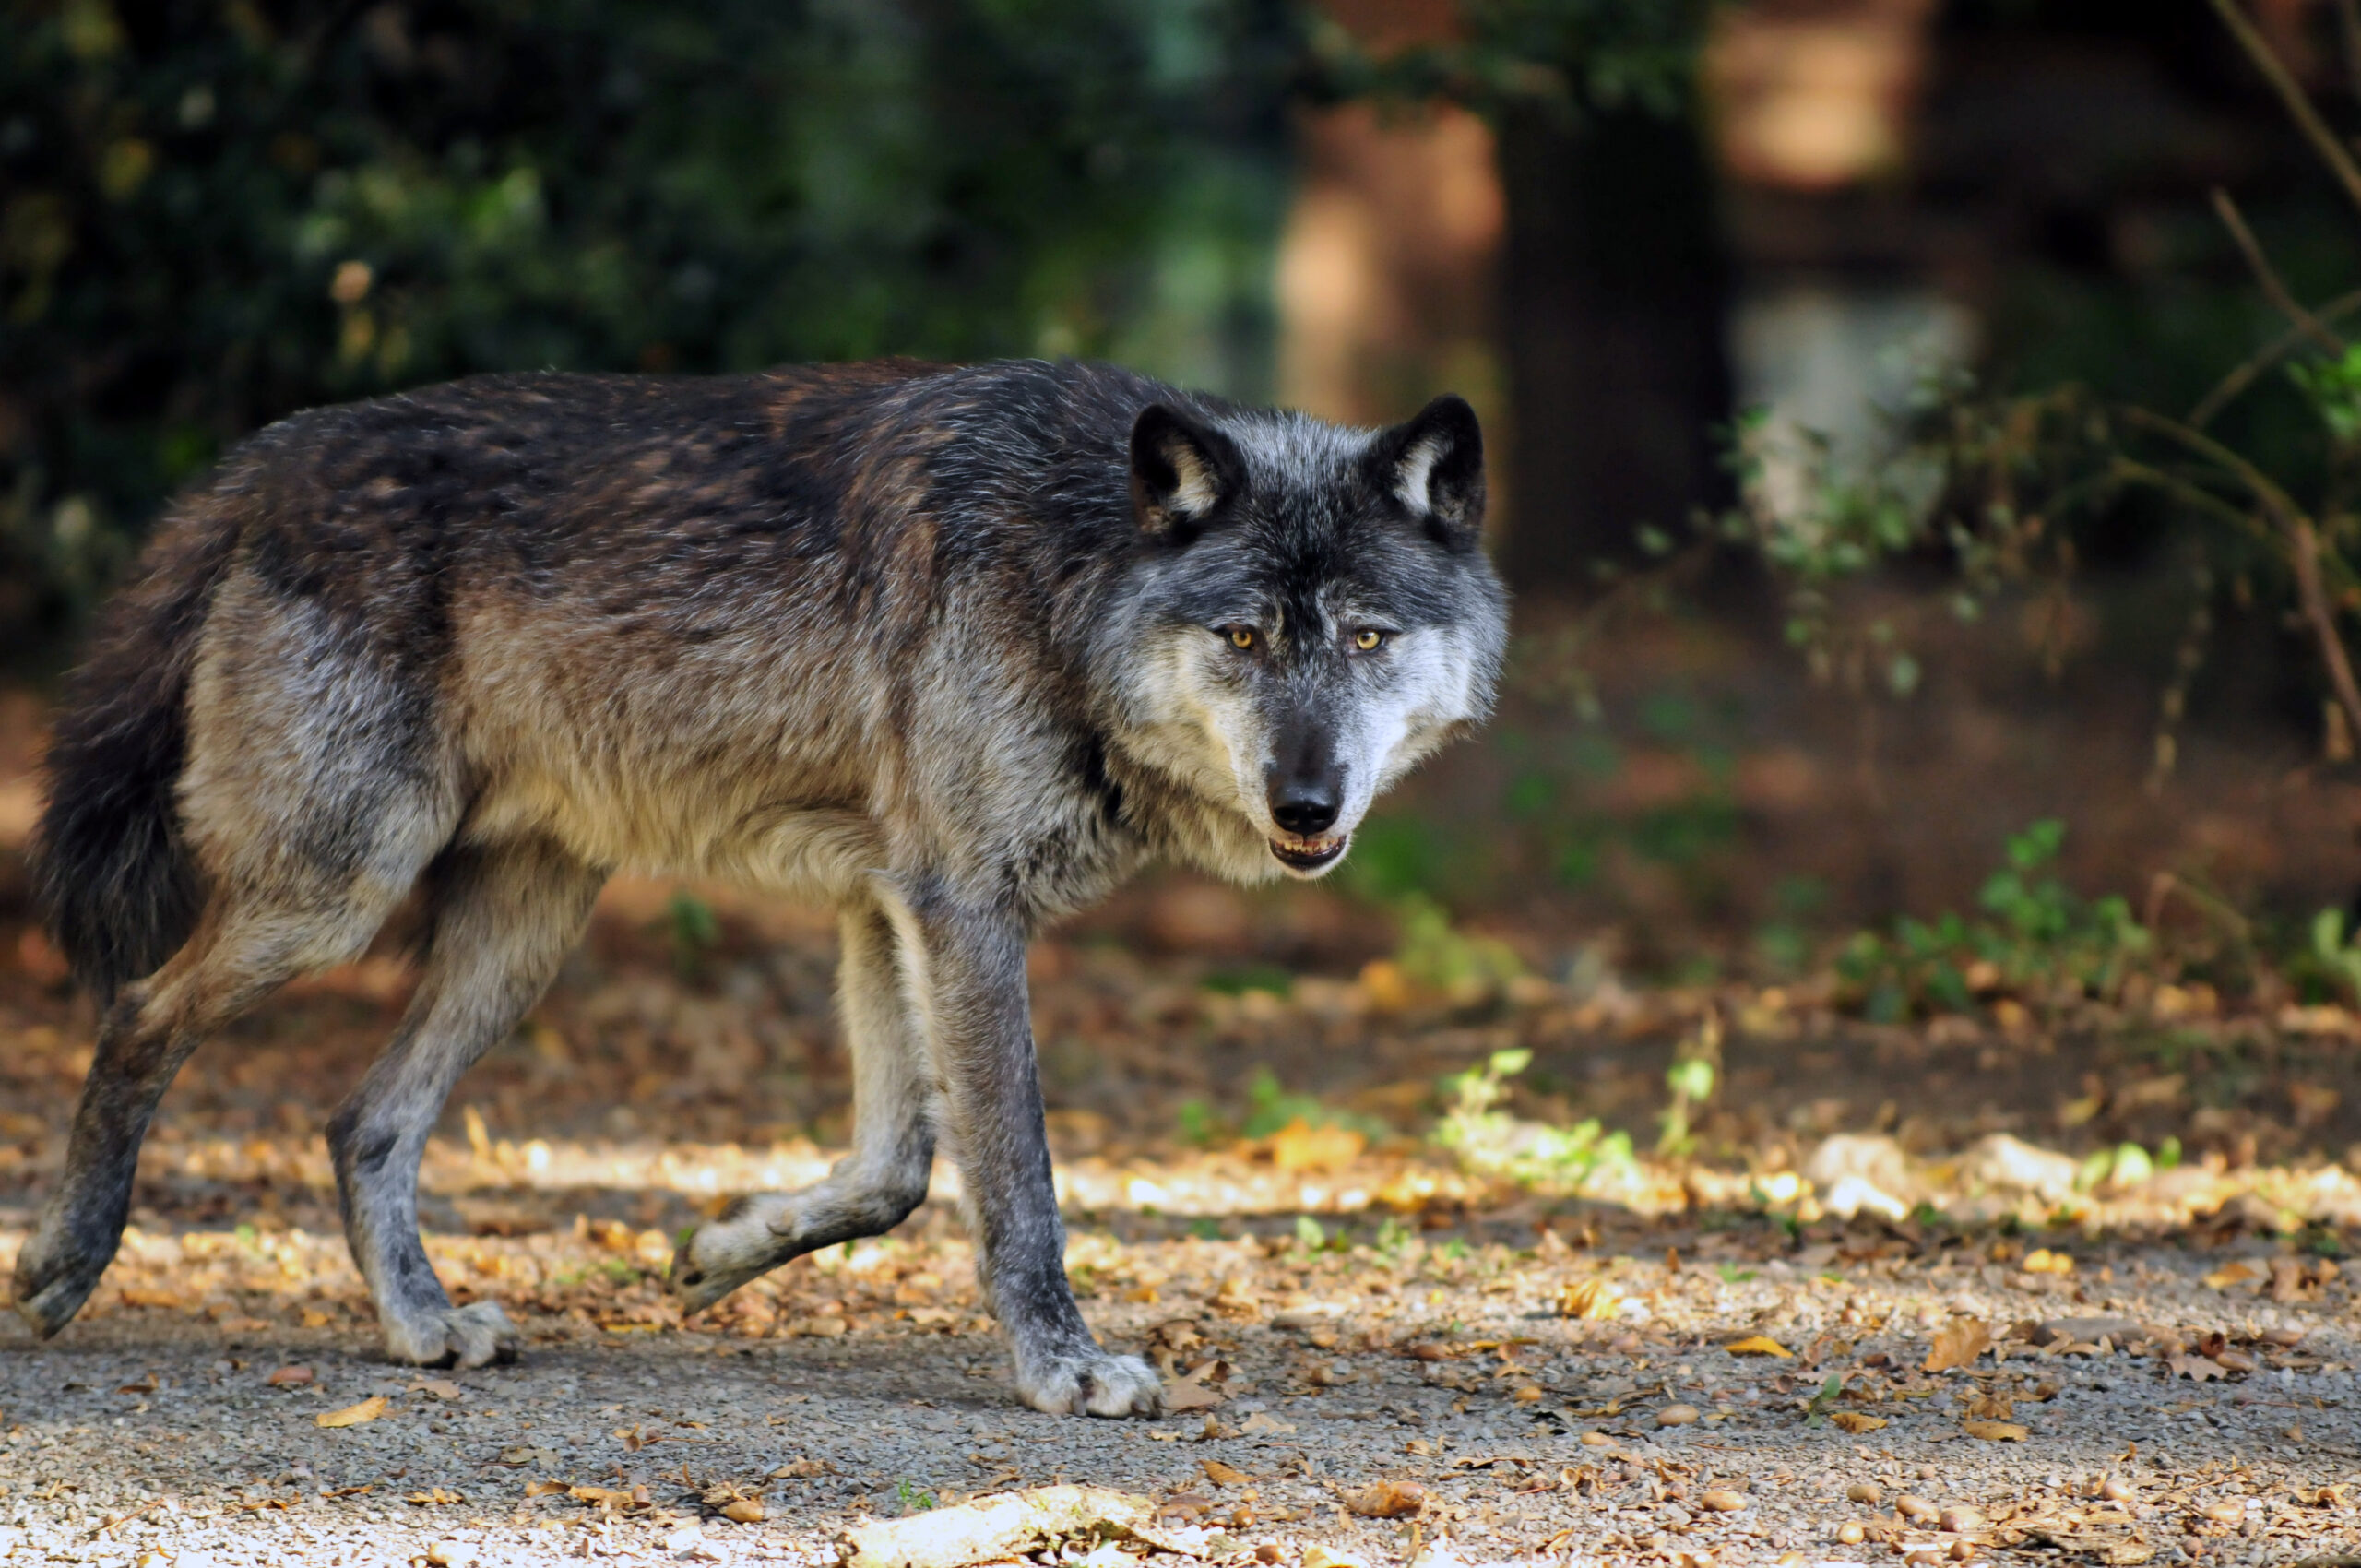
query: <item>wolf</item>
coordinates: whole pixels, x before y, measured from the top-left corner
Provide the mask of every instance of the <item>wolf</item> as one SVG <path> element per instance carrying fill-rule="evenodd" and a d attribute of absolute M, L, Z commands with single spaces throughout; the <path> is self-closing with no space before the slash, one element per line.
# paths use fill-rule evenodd
<path fill-rule="evenodd" d="M 143 1135 L 162 1091 L 201 1040 L 293 976 L 359 956 L 398 905 L 424 910 L 417 989 L 396 1034 L 327 1124 L 346 1237 L 396 1360 L 474 1367 L 515 1354 L 515 1332 L 496 1302 L 453 1305 L 421 1245 L 415 1186 L 423 1146 L 457 1079 L 532 1007 L 617 872 L 708 878 L 835 907 L 840 921 L 839 1006 L 856 1087 L 851 1152 L 808 1190 L 745 1196 L 680 1246 L 672 1281 L 692 1312 L 802 1253 L 894 1228 L 923 1201 L 939 1145 L 959 1164 L 981 1296 L 1002 1325 L 1021 1398 L 1043 1411 L 1114 1416 L 1157 1411 L 1162 1389 L 1145 1363 L 1098 1346 L 1070 1293 L 1028 1018 L 1027 938 L 1154 859 L 1249 883 L 1332 870 L 1379 791 L 1488 712 L 1506 640 L 1506 596 L 1481 547 L 1486 487 L 1478 420 L 1456 396 L 1374 432 L 1195 395 L 1103 364 L 1025 362 L 949 367 L 898 361 L 711 377 L 495 374 L 295 415 L 250 438 L 170 509 L 58 707 L 31 872 L 49 928 L 101 1015 L 60 1180 L 15 1266 L 16 1310 L 42 1336 L 73 1318 L 118 1248 Z"/>

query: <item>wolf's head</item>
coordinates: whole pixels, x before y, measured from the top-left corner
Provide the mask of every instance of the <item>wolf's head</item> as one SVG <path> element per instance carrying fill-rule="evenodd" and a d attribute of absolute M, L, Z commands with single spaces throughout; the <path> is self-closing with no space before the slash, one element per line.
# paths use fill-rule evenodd
<path fill-rule="evenodd" d="M 1195 857 L 1229 874 L 1317 876 L 1336 864 L 1376 795 L 1429 753 L 1488 712 L 1505 640 L 1505 593 L 1478 544 L 1485 500 L 1480 428 L 1466 402 L 1446 395 L 1404 424 L 1376 432 L 1339 428 L 1300 415 L 1160 402 L 1138 413 L 1129 442 L 1133 506 L 1144 542 L 1118 636 L 1119 744 L 1213 809 L 1216 843 L 1194 843 Z"/>

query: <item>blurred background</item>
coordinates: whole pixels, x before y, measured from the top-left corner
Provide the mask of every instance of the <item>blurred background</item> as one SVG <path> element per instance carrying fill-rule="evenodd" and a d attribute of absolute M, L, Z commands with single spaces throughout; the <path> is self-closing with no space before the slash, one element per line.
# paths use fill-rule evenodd
<path fill-rule="evenodd" d="M 1566 985 L 1731 979 L 1809 986 L 1871 1017 L 1991 1009 L 1990 967 L 2038 938 L 2061 985 L 2083 971 L 2058 943 L 2142 944 L 2144 982 L 2279 1007 L 2347 996 L 2361 967 L 2343 913 L 2361 884 L 2350 635 L 2361 369 L 2339 333 L 2355 286 L 2361 29 L 2343 0 L 6 0 L 0 93 L 0 837 L 22 842 L 46 692 L 167 497 L 246 433 L 291 410 L 480 371 L 540 367 L 694 373 L 877 354 L 1103 356 L 1198 387 L 1373 423 L 1451 387 L 1477 402 L 1495 443 L 1494 550 L 1519 598 L 1517 659 L 1500 722 L 1390 803 L 1335 884 L 1263 897 L 1159 882 L 1094 920 L 1145 947 L 1347 972 L 1389 952 L 1442 992 L 1515 971 Z"/>

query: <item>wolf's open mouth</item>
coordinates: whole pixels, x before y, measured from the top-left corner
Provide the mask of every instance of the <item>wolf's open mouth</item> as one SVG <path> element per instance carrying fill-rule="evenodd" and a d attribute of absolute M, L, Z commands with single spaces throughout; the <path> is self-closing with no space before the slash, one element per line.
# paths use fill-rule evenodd
<path fill-rule="evenodd" d="M 1322 869 L 1342 856 L 1349 843 L 1348 836 L 1327 840 L 1271 840 L 1272 853 L 1286 865 L 1299 872 Z"/>

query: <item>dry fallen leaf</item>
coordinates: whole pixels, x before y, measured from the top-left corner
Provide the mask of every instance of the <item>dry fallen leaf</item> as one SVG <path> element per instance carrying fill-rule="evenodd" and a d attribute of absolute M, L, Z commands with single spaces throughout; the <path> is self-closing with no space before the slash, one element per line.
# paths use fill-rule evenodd
<path fill-rule="evenodd" d="M 1202 1462 L 1202 1468 L 1207 1479 L 1216 1486 L 1232 1487 L 1251 1484 L 1252 1478 L 1246 1473 L 1216 1458 L 1209 1458 Z"/>
<path fill-rule="evenodd" d="M 2011 1396 L 2000 1393 L 1987 1393 L 1969 1402 L 1967 1412 L 1971 1417 L 2006 1421 L 2012 1417 L 2014 1401 Z"/>
<path fill-rule="evenodd" d="M 2173 1374 L 2201 1382 L 2221 1378 L 2225 1375 L 2221 1367 L 2209 1358 L 2188 1353 L 2167 1357 L 2167 1366 Z"/>
<path fill-rule="evenodd" d="M 410 1385 L 411 1392 L 423 1392 L 439 1400 L 453 1403 L 465 1397 L 465 1391 L 451 1380 L 436 1378 L 422 1380 Z"/>
<path fill-rule="evenodd" d="M 785 1464 L 769 1472 L 765 1479 L 808 1479 L 835 1473 L 832 1466 L 826 1461 L 810 1457 L 804 1457 Z"/>
<path fill-rule="evenodd" d="M 1511 1396 L 1513 1402 L 1521 1405 L 1537 1403 L 1546 1396 L 1543 1389 L 1536 1385 L 1527 1384 L 1517 1388 Z"/>
<path fill-rule="evenodd" d="M 1166 1408 L 1171 1411 L 1184 1411 L 1213 1408 L 1226 1402 L 1223 1396 L 1206 1387 L 1202 1382 L 1185 1377 L 1166 1385 L 1164 1398 Z"/>
<path fill-rule="evenodd" d="M 736 1523 L 745 1524 L 760 1522 L 766 1516 L 763 1504 L 757 1500 L 751 1498 L 738 1498 L 721 1506 L 720 1512 L 723 1516 Z"/>
<path fill-rule="evenodd" d="M 1988 1327 L 1982 1320 L 1964 1319 L 1953 1322 L 1937 1332 L 1922 1370 L 1934 1372 L 1970 1365 L 1993 1345 Z"/>
<path fill-rule="evenodd" d="M 2026 1255 L 2020 1266 L 2024 1273 L 2062 1276 L 2072 1274 L 2076 1265 L 2072 1256 L 2044 1248 L 2036 1250 Z"/>
<path fill-rule="evenodd" d="M 1343 1493 L 1341 1499 L 1348 1510 L 1357 1515 L 1372 1518 L 1397 1518 L 1416 1515 L 1424 1504 L 1424 1489 L 1414 1481 L 1381 1480 L 1359 1491 Z"/>
<path fill-rule="evenodd" d="M 1829 1418 L 1833 1424 L 1845 1431 L 1857 1434 L 1880 1430 L 1888 1424 L 1888 1420 L 1854 1411 L 1841 1410 L 1831 1413 Z"/>
<path fill-rule="evenodd" d="M 1963 1422 L 1963 1427 L 1969 1436 L 1984 1441 L 1998 1442 L 2024 1442 L 2030 1437 L 2029 1429 L 2020 1424 L 2009 1421 L 1980 1420 L 1969 1420 Z"/>
<path fill-rule="evenodd" d="M 1761 1356 L 1791 1359 L 1792 1352 L 1770 1337 L 1759 1335 L 1747 1336 L 1724 1346 L 1726 1352 L 1735 1356 Z"/>
<path fill-rule="evenodd" d="M 267 1374 L 265 1381 L 268 1386 L 280 1387 L 308 1384 L 314 1380 L 314 1369 L 306 1365 L 286 1365 L 278 1368 Z"/>
<path fill-rule="evenodd" d="M 561 1495 L 569 1490 L 567 1482 L 552 1479 L 537 1479 L 528 1483 L 525 1493 L 528 1499 L 556 1493 Z"/>
<path fill-rule="evenodd" d="M 1594 1277 L 1569 1282 L 1560 1289 L 1558 1300 L 1558 1310 L 1560 1316 L 1595 1321 L 1610 1320 L 1618 1314 L 1621 1301 L 1620 1291 L 1604 1278 Z"/>
<path fill-rule="evenodd" d="M 1723 1489 L 1709 1489 L 1699 1497 L 1699 1503 L 1702 1508 L 1713 1512 L 1738 1512 L 1749 1507 L 1750 1500 L 1741 1493 Z"/>
<path fill-rule="evenodd" d="M 2211 1288 L 2221 1289 L 2262 1277 L 2262 1272 L 2245 1261 L 2235 1261 L 2203 1277 L 2203 1283 Z"/>
<path fill-rule="evenodd" d="M 387 1408 L 387 1399 L 382 1396 L 373 1396 L 357 1404 L 317 1415 L 314 1419 L 316 1425 L 323 1428 L 344 1428 L 373 1421 L 382 1416 Z"/>
<path fill-rule="evenodd" d="M 1340 1548 L 1333 1548 L 1315 1542 L 1305 1549 L 1301 1561 L 1302 1568 L 1367 1568 L 1367 1558 Z"/>
<path fill-rule="evenodd" d="M 1240 1426 L 1240 1434 L 1248 1436 L 1292 1434 L 1297 1430 L 1294 1424 L 1281 1420 L 1266 1412 L 1258 1411 L 1250 1415 Z"/>
<path fill-rule="evenodd" d="M 1366 1135 L 1355 1130 L 1331 1125 L 1314 1126 L 1299 1117 L 1269 1139 L 1274 1164 L 1283 1172 L 1334 1171 L 1350 1165 L 1362 1153 L 1367 1142 Z"/>
<path fill-rule="evenodd" d="M 1676 1403 L 1664 1407 L 1655 1415 L 1655 1424 L 1660 1427 L 1669 1427 L 1691 1424 L 1699 1420 L 1699 1411 L 1692 1406 Z"/>

